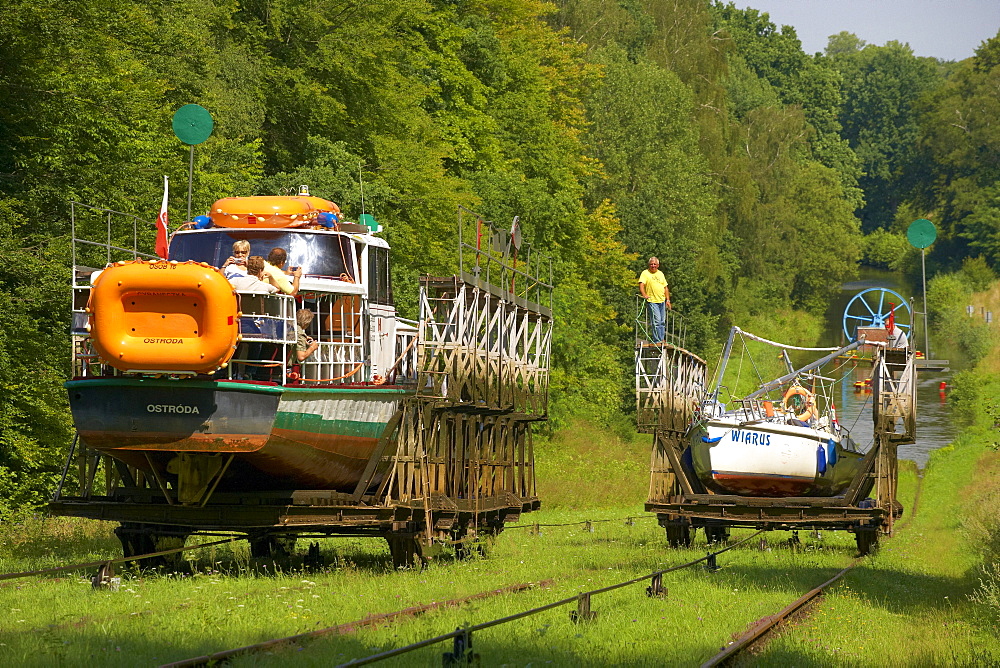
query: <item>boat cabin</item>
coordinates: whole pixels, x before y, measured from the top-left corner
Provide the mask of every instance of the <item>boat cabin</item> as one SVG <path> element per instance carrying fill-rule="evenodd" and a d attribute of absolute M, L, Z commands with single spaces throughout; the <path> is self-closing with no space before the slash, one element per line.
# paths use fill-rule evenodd
<path fill-rule="evenodd" d="M 269 220 L 240 210 L 259 207 L 264 199 L 272 209 L 292 205 L 316 212 L 311 198 L 289 197 L 219 199 L 211 217 L 201 216 L 202 224 L 177 231 L 169 242 L 169 266 L 195 265 L 221 268 L 233 254 L 233 243 L 241 239 L 250 242 L 250 254 L 267 258 L 272 249 L 281 248 L 287 253 L 286 270 L 301 267 L 302 275 L 295 295 L 238 289 L 223 283 L 222 291 L 235 291 L 237 312 L 230 319 L 238 328 L 237 342 L 229 357 L 211 371 L 156 368 L 163 364 L 119 363 L 99 345 L 93 347 L 95 333 L 96 288 L 103 270 L 91 272 L 78 266 L 74 302 L 74 332 L 77 377 L 113 374 L 166 372 L 179 375 L 210 375 L 216 379 L 299 385 L 408 384 L 415 382 L 415 354 L 416 322 L 397 317 L 392 291 L 389 245 L 367 226 L 293 215 Z M 124 338 L 182 336 L 180 331 L 127 328 L 109 334 L 115 343 Z M 210 335 L 209 314 L 190 313 L 197 339 L 203 341 Z M 175 311 L 179 308 L 162 299 L 131 304 L 131 309 Z M 305 360 L 299 360 L 300 336 L 319 345 Z M 296 315 L 306 308 L 315 315 L 300 333 Z M 169 294 L 174 276 L 162 283 L 163 294 Z M 111 249 L 108 250 L 109 269 L 115 269 Z M 168 314 L 161 313 L 161 322 L 168 322 Z M 239 215 L 228 216 L 229 210 L 239 210 Z M 187 334 L 190 328 L 176 327 Z"/>

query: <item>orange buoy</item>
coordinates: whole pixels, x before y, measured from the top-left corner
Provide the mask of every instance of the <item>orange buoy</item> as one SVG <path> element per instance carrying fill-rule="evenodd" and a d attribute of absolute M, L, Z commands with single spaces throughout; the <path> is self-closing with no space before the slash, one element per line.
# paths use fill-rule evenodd
<path fill-rule="evenodd" d="M 785 393 L 782 400 L 782 404 L 785 411 L 793 412 L 792 401 L 793 397 L 798 396 L 802 398 L 803 404 L 803 410 L 799 414 L 794 415 L 795 419 L 803 422 L 807 421 L 811 418 L 818 418 L 818 412 L 815 405 L 814 395 L 804 388 L 799 385 L 792 385 Z"/>
<path fill-rule="evenodd" d="M 309 202 L 317 211 L 334 213 L 339 216 L 341 212 L 339 205 L 331 201 L 315 196 L 301 196 L 300 194 L 299 199 L 303 199 Z"/>
<path fill-rule="evenodd" d="M 109 265 L 100 275 L 92 288 L 88 307 L 93 347 L 102 361 L 124 372 L 211 373 L 227 362 L 234 352 L 238 333 L 237 300 L 231 284 L 216 268 L 193 262 L 137 261 Z"/>
<path fill-rule="evenodd" d="M 334 203 L 314 197 L 282 196 L 254 196 L 252 197 L 229 197 L 218 200 L 213 204 L 210 215 L 213 224 L 218 227 L 239 228 L 275 228 L 296 227 L 316 223 L 319 212 L 313 201 L 329 204 Z"/>

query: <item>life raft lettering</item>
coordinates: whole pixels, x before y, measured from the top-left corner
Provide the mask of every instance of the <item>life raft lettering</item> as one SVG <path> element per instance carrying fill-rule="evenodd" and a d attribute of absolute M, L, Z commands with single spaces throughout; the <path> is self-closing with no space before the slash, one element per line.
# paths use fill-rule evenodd
<path fill-rule="evenodd" d="M 197 406 L 185 405 L 180 404 L 176 405 L 168 404 L 149 404 L 146 408 L 147 412 L 154 413 L 160 413 L 201 414 Z"/>
<path fill-rule="evenodd" d="M 184 343 L 184 339 L 180 338 L 146 338 L 142 341 L 147 344 L 180 344 Z"/>

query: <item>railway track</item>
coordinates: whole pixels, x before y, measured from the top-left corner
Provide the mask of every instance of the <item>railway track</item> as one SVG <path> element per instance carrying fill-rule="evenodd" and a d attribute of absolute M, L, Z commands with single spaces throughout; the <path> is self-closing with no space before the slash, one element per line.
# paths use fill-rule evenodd
<path fill-rule="evenodd" d="M 398 655 L 436 643 L 450 640 L 456 644 L 457 652 L 473 633 L 561 606 L 576 607 L 569 612 L 572 620 L 588 619 L 591 598 L 623 587 L 643 583 L 649 596 L 661 596 L 666 594 L 662 578 L 664 574 L 701 564 L 710 571 L 715 572 L 715 556 L 749 542 L 762 534 L 757 532 L 725 545 L 717 545 L 714 552 L 634 579 L 585 592 L 500 619 L 492 620 L 423 641 L 412 646 L 392 649 L 379 655 L 354 659 L 349 665 L 362 665 Z M 459 607 L 469 602 L 531 589 L 533 584 L 529 582 L 500 589 L 491 589 L 459 599 L 410 606 L 397 611 L 368 616 L 346 624 L 341 624 L 299 634 L 279 637 L 264 642 L 219 651 L 165 665 L 198 665 L 227 660 L 232 657 L 279 649 L 283 646 L 291 646 L 313 640 L 321 636 L 351 633 L 364 628 L 383 627 L 399 623 L 438 608 Z M 554 524 L 527 524 L 509 528 L 527 529 L 531 539 L 519 538 L 520 541 L 541 539 L 540 528 L 581 526 L 584 530 L 573 539 L 587 535 L 603 522 L 621 522 L 630 527 L 636 519 L 647 519 L 642 516 L 606 520 L 587 520 Z M 845 569 L 834 578 L 799 599 L 797 607 L 763 620 L 755 626 L 757 643 L 779 623 L 811 604 L 823 589 L 849 570 Z M 50 632 L 62 628 L 100 625 L 103 618 L 95 618 L 47 628 Z M 578 568 L 571 574 L 579 583 L 589 581 L 589 576 Z M 541 584 L 563 578 L 557 573 L 541 576 Z M 592 574 L 607 570 L 600 564 L 594 563 Z M 38 572 L 46 573 L 71 567 L 59 567 Z M 741 651 L 738 647 L 730 653 L 736 655 Z M 662 555 L 672 554 L 664 548 Z M 904 528 L 906 523 L 900 523 L 897 528 Z M 317 647 L 328 647 L 323 642 Z M 26 576 L 35 572 L 17 574 Z"/>
<path fill-rule="evenodd" d="M 805 593 L 776 614 L 762 618 L 747 631 L 711 658 L 702 664 L 702 668 L 708 668 L 721 665 L 729 665 L 735 663 L 738 657 L 753 648 L 759 650 L 768 640 L 771 634 L 778 629 L 787 620 L 816 604 L 826 589 L 838 581 L 863 561 L 864 557 L 857 557 L 850 564 L 824 583 Z M 895 528 L 895 532 L 906 528 L 916 515 L 918 509 L 923 477 L 919 475 L 911 511 Z"/>

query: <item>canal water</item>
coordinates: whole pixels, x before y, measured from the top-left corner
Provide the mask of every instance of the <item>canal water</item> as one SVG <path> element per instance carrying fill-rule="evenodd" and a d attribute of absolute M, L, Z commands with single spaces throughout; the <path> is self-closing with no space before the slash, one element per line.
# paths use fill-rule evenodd
<path fill-rule="evenodd" d="M 950 379 L 950 372 L 934 372 L 918 370 L 916 443 L 898 446 L 898 458 L 915 461 L 921 469 L 925 466 L 932 450 L 945 446 L 955 438 L 956 430 L 952 421 L 950 408 L 946 401 L 947 391 L 940 393 L 939 384 Z M 841 425 L 849 429 L 852 437 L 864 452 L 873 445 L 873 426 L 870 391 L 854 391 L 853 382 L 866 379 L 871 373 L 871 364 L 863 362 L 852 369 L 850 365 L 843 367 L 842 381 L 839 385 L 835 394 L 838 418 Z"/>
<path fill-rule="evenodd" d="M 945 371 L 917 370 L 917 430 L 916 443 L 898 447 L 899 458 L 915 461 L 921 469 L 925 466 L 932 450 L 945 446 L 953 440 L 957 433 L 947 401 L 947 389 L 943 394 L 939 389 L 941 382 L 949 383 L 953 372 L 963 364 L 956 351 L 944 349 L 930 340 L 932 358 L 949 360 L 949 369 Z M 871 372 L 871 364 L 863 362 L 852 363 L 842 365 L 838 375 L 843 381 L 838 385 L 835 397 L 839 422 L 850 430 L 852 437 L 864 452 L 873 444 L 873 427 L 870 392 L 855 391 L 854 382 L 868 378 Z M 850 300 L 862 290 L 877 287 L 893 290 L 912 302 L 915 311 L 922 309 L 922 295 L 918 287 L 907 286 L 897 274 L 870 269 L 863 271 L 860 280 L 842 285 L 839 297 L 830 308 L 827 319 L 829 326 L 824 345 L 834 346 L 841 345 L 846 337 L 843 332 L 843 314 Z M 922 313 L 910 314 L 912 326 L 910 341 L 919 350 L 924 350 L 924 341 Z"/>

